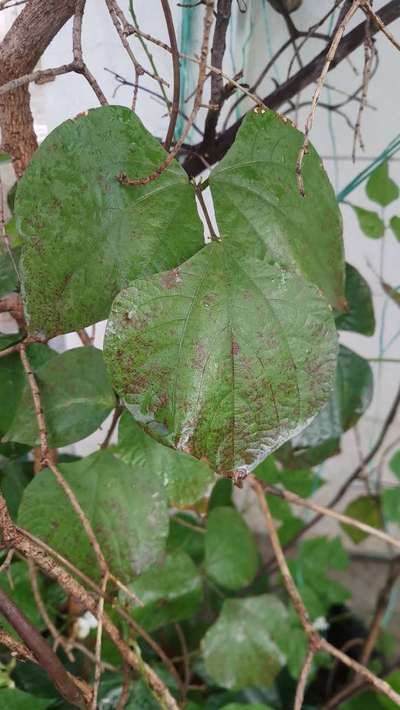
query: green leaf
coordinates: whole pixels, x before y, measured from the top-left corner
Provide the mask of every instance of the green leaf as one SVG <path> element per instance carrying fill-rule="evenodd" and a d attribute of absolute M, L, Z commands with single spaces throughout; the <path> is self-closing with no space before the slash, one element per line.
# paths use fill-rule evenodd
<path fill-rule="evenodd" d="M 360 228 L 366 237 L 375 238 L 380 238 L 384 235 L 385 227 L 383 220 L 379 216 L 377 212 L 364 209 L 362 207 L 351 204 L 351 206 L 356 214 Z"/>
<path fill-rule="evenodd" d="M 220 478 L 215 484 L 210 495 L 207 508 L 209 513 L 215 508 L 220 507 L 233 506 L 234 504 L 232 499 L 233 491 L 233 484 L 231 480 L 226 478 Z"/>
<path fill-rule="evenodd" d="M 0 298 L 8 294 L 17 290 L 19 281 L 13 261 L 18 263 L 20 252 L 19 248 L 11 250 L 12 258 L 8 252 L 0 253 Z"/>
<path fill-rule="evenodd" d="M 160 476 L 165 486 L 171 505 L 182 506 L 191 504 L 203 497 L 214 478 L 214 474 L 206 464 L 182 452 L 178 452 L 162 445 L 146 434 L 129 413 L 125 413 L 120 420 L 118 446 L 114 448 L 114 453 L 131 466 L 143 465 Z"/>
<path fill-rule="evenodd" d="M 216 583 L 231 590 L 238 590 L 250 584 L 257 572 L 259 561 L 257 547 L 253 536 L 239 512 L 234 507 L 218 507 L 211 511 L 208 517 L 205 539 L 205 571 Z"/>
<path fill-rule="evenodd" d="M 366 192 L 369 198 L 383 207 L 387 206 L 399 197 L 399 190 L 395 182 L 390 178 L 388 168 L 388 162 L 387 160 L 375 169 L 369 178 L 366 185 Z"/>
<path fill-rule="evenodd" d="M 228 599 L 224 601 L 222 611 L 218 619 L 205 635 L 201 644 L 203 657 L 207 672 L 217 684 L 225 688 L 237 690 L 254 685 L 270 686 L 286 660 L 280 649 L 280 644 L 288 630 L 286 609 L 276 596 L 268 595 L 261 595 L 242 599 Z"/>
<path fill-rule="evenodd" d="M 198 251 L 203 243 L 203 231 L 196 210 L 193 188 L 183 170 L 176 161 L 155 180 L 144 186 L 121 186 L 116 177 L 122 172 L 133 178 L 146 177 L 165 160 L 166 153 L 160 144 L 144 127 L 139 119 L 130 109 L 120 106 L 108 106 L 90 110 L 85 114 L 63 123 L 46 138 L 34 155 L 18 186 L 15 207 L 18 229 L 23 239 L 23 270 L 25 302 L 30 332 L 40 331 L 50 336 L 71 331 L 106 318 L 113 298 L 131 279 L 174 267 Z"/>
<path fill-rule="evenodd" d="M 394 235 L 399 242 L 400 240 L 400 217 L 398 216 L 393 216 L 390 220 L 390 226 Z"/>
<path fill-rule="evenodd" d="M 29 461 L 11 461 L 3 467 L 0 473 L 0 487 L 6 501 L 9 512 L 12 518 L 16 519 L 18 510 L 24 490 L 31 480 L 33 475 L 33 464 Z"/>
<path fill-rule="evenodd" d="M 101 350 L 91 347 L 78 347 L 56 356 L 36 369 L 35 373 L 41 394 L 42 404 L 51 447 L 62 447 L 82 439 L 96 430 L 115 406 L 116 400 L 104 363 Z M 39 443 L 38 425 L 35 417 L 31 391 L 28 383 L 26 382 L 18 403 L 15 414 L 4 438 L 5 442 L 12 440 L 33 446 Z"/>
<path fill-rule="evenodd" d="M 154 565 L 148 569 L 130 585 L 131 589 L 143 603 L 143 607 L 138 607 L 133 610 L 132 614 L 136 621 L 150 632 L 167 624 L 191 618 L 198 610 L 203 595 L 201 578 L 196 567 L 189 556 L 182 551 L 167 555 L 162 565 Z"/>
<path fill-rule="evenodd" d="M 49 706 L 49 699 L 40 698 L 21 691 L 16 688 L 5 688 L 0 690 L 0 710 L 46 710 Z"/>
<path fill-rule="evenodd" d="M 346 263 L 346 288 L 345 295 L 348 309 L 346 313 L 340 314 L 336 319 L 336 325 L 339 330 L 351 331 L 360 333 L 369 336 L 373 335 L 375 331 L 375 318 L 371 291 L 368 284 L 358 271 L 351 264 Z"/>
<path fill-rule="evenodd" d="M 300 430 L 328 399 L 334 377 L 337 348 L 332 316 L 325 301 L 315 287 L 296 276 L 256 258 L 240 256 L 228 243 L 212 243 L 178 269 L 135 282 L 120 294 L 114 302 L 106 333 L 104 354 L 116 389 L 134 416 L 153 434 L 169 445 L 206 461 L 218 472 L 240 477 L 253 468 L 258 461 Z"/>
<path fill-rule="evenodd" d="M 0 351 L 6 349 L 12 345 L 16 343 L 21 339 L 21 335 L 18 333 L 14 333 L 12 334 L 0 334 Z"/>
<path fill-rule="evenodd" d="M 40 630 L 45 628 L 45 624 L 37 608 L 35 600 L 33 596 L 27 564 L 22 562 L 13 562 L 7 575 L 2 573 L 0 576 L 0 586 L 26 616 L 31 623 Z M 1 616 L 1 626 L 5 627 L 7 631 L 15 636 L 17 635 L 12 626 Z M 39 585 L 42 586 L 41 577 L 39 577 Z"/>
<path fill-rule="evenodd" d="M 10 162 L 11 158 L 9 154 L 3 151 L 0 151 L 0 164 L 2 163 L 6 163 Z"/>
<path fill-rule="evenodd" d="M 105 449 L 74 463 L 59 465 L 60 470 L 74 492 L 91 525 L 113 573 L 128 582 L 159 559 L 164 550 L 168 529 L 168 515 L 164 489 L 160 480 L 152 471 L 138 465 L 132 468 Z M 86 534 L 66 496 L 49 468 L 39 473 L 25 489 L 18 517 L 19 524 L 50 545 L 91 577 L 98 576 L 98 567 L 94 553 Z"/>
<path fill-rule="evenodd" d="M 381 495 L 382 503 L 382 509 L 383 515 L 385 522 L 393 522 L 400 526 L 400 487 L 398 486 L 394 488 L 387 488 L 383 490 Z"/>
<path fill-rule="evenodd" d="M 205 529 L 200 527 L 192 515 L 181 513 L 170 518 L 170 527 L 169 536 L 167 542 L 167 550 L 170 552 L 177 552 L 181 551 L 189 554 L 196 564 L 200 563 L 204 556 L 204 545 Z"/>
<path fill-rule="evenodd" d="M 400 480 L 400 450 L 398 450 L 392 457 L 389 462 L 389 467 L 399 480 Z"/>
<path fill-rule="evenodd" d="M 294 470 L 292 469 L 279 469 L 273 457 L 269 457 L 256 468 L 254 472 L 256 476 L 265 482 L 271 485 L 282 485 L 283 488 L 291 491 L 304 498 L 307 498 L 314 494 L 324 483 L 320 476 L 313 470 L 305 469 Z"/>
<path fill-rule="evenodd" d="M 312 460 L 314 465 L 337 452 L 338 446 L 338 440 L 344 432 L 353 427 L 368 407 L 371 401 L 373 392 L 373 375 L 370 365 L 366 360 L 344 346 L 340 345 L 337 365 L 336 382 L 335 388 L 329 401 L 310 425 L 290 442 L 291 458 L 286 451 L 283 455 L 284 460 L 289 464 L 290 458 L 293 466 L 298 466 L 310 464 L 310 454 L 314 454 Z"/>
<path fill-rule="evenodd" d="M 290 121 L 269 110 L 260 111 L 255 109 L 244 118 L 233 145 L 216 168 L 212 172 L 209 179 L 220 234 L 228 239 L 240 240 L 242 247 L 286 270 L 295 271 L 318 286 L 323 291 L 331 305 L 341 311 L 344 303 L 344 270 L 341 216 L 334 192 L 317 153 L 311 145 L 303 166 L 305 197 L 300 196 L 294 168 L 304 135 L 294 128 Z"/>
<path fill-rule="evenodd" d="M 348 559 L 345 551 L 339 538 L 329 539 L 323 536 L 300 542 L 298 546 L 296 558 L 289 559 L 288 563 L 295 582 L 313 620 L 327 614 L 331 604 L 339 604 L 347 599 L 352 595 L 343 586 L 328 576 L 332 569 L 342 570 L 346 568 Z"/>
<path fill-rule="evenodd" d="M 357 498 L 349 503 L 344 512 L 348 516 L 376 528 L 381 528 L 380 503 L 379 499 L 373 496 L 365 495 Z M 355 544 L 358 544 L 368 537 L 368 533 L 346 524 L 341 524 L 342 528 Z"/>
<path fill-rule="evenodd" d="M 0 406 L 0 436 L 4 435 L 10 428 L 16 415 L 24 390 L 28 386 L 26 382 L 26 376 L 18 353 L 13 353 L 5 357 L 0 358 L 0 402 L 7 402 L 7 406 Z M 34 344 L 28 347 L 27 352 L 31 366 L 34 372 L 51 359 L 57 357 L 56 353 L 45 345 Z M 33 406 L 30 401 L 29 405 L 31 413 L 33 411 Z"/>

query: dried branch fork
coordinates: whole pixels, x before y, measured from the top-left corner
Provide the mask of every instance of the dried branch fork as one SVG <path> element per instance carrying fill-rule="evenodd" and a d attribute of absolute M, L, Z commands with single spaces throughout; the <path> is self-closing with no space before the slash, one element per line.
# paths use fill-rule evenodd
<path fill-rule="evenodd" d="M 251 476 L 250 481 L 259 501 L 260 507 L 263 513 L 273 549 L 288 594 L 309 641 L 309 654 L 321 650 L 326 652 L 334 657 L 361 676 L 378 691 L 385 694 L 396 704 L 400 706 L 400 697 L 387 682 L 379 678 L 363 665 L 354 660 L 331 644 L 318 634 L 311 621 L 309 615 L 292 577 L 274 525 L 268 503 L 261 484 L 255 477 Z M 308 657 L 308 663 L 304 665 L 300 680 L 301 684 L 298 688 L 298 698 L 301 698 L 306 681 L 305 676 L 306 670 L 308 674 L 311 667 L 311 662 Z"/>
<path fill-rule="evenodd" d="M 145 185 L 153 181 L 166 170 L 175 158 L 187 137 L 195 120 L 202 103 L 203 90 L 205 81 L 210 34 L 214 16 L 214 0 L 205 0 L 206 6 L 203 23 L 203 32 L 197 86 L 193 107 L 185 127 L 179 139 L 173 149 L 165 159 L 152 174 L 142 178 L 132 179 L 124 174 L 119 175 L 119 181 L 125 185 Z"/>

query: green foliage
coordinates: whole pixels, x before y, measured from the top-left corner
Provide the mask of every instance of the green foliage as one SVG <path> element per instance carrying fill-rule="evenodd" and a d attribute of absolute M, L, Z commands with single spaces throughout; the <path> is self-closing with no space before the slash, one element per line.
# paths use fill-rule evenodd
<path fill-rule="evenodd" d="M 70 485 L 93 528 L 95 534 L 113 573 L 126 581 L 130 581 L 158 559 L 165 549 L 165 544 L 168 531 L 168 516 L 164 489 L 160 479 L 144 466 L 131 467 L 105 449 L 76 462 L 58 465 L 66 481 Z M 25 489 L 18 517 L 19 524 L 44 541 L 92 577 L 98 577 L 96 557 L 86 534 L 64 492 L 50 469 L 40 472 Z"/>
<path fill-rule="evenodd" d="M 207 527 L 205 538 L 205 571 L 216 583 L 230 590 L 238 590 L 250 584 L 257 572 L 259 561 L 256 544 L 252 534 L 237 510 L 232 507 L 217 507 L 208 514 Z"/>
<path fill-rule="evenodd" d="M 381 527 L 381 508 L 379 498 L 369 495 L 365 495 L 357 498 L 349 503 L 344 512 L 347 515 L 361 522 L 377 528 Z M 368 537 L 368 533 L 346 524 L 342 524 L 342 528 L 354 543 L 358 544 Z"/>
<path fill-rule="evenodd" d="M 269 594 L 241 599 L 228 599 L 224 601 L 221 615 L 213 626 L 209 629 L 202 642 L 202 652 L 207 672 L 222 687 L 236 690 L 253 685 L 271 685 L 286 659 L 280 648 L 288 631 L 286 608 L 276 597 Z"/>
<path fill-rule="evenodd" d="M 339 538 L 330 539 L 323 537 L 317 537 L 299 543 L 297 555 L 294 559 L 289 560 L 289 567 L 294 579 L 312 619 L 316 619 L 325 616 L 331 604 L 337 604 L 345 601 L 350 597 L 350 593 L 338 582 L 327 575 L 331 569 L 341 570 L 346 569 L 348 558 Z"/>
<path fill-rule="evenodd" d="M 46 699 L 40 698 L 21 691 L 16 688 L 0 688 L 0 710 L 47 710 L 49 706 L 49 701 Z"/>
<path fill-rule="evenodd" d="M 80 347 L 58 355 L 54 354 L 45 362 L 34 370 L 41 392 L 42 404 L 47 426 L 50 446 L 55 447 L 65 446 L 86 437 L 98 428 L 115 406 L 116 401 L 103 360 L 102 351 L 91 347 Z M 6 431 L 5 441 L 15 441 L 33 446 L 40 444 L 38 426 L 35 417 L 31 391 L 28 383 L 25 382 L 13 419 Z M 22 367 L 18 365 L 19 373 Z"/>
<path fill-rule="evenodd" d="M 265 556 L 264 541 L 244 520 L 241 493 L 235 486 L 249 472 L 271 487 L 267 500 L 283 546 L 301 532 L 309 518 L 278 495 L 283 489 L 310 499 L 324 483 L 321 472 L 311 468 L 340 449 L 342 436 L 365 413 L 372 396 L 372 371 L 367 361 L 338 343 L 336 329 L 372 336 L 376 323 L 369 286 L 353 266 L 344 264 L 340 212 L 331 186 L 312 145 L 304 161 L 305 198 L 297 190 L 295 162 L 304 137 L 288 121 L 268 110 L 250 112 L 242 123 L 234 144 L 207 180 L 219 234 L 205 247 L 194 189 L 177 161 L 147 185 L 123 186 L 117 176 L 145 177 L 161 164 L 167 153 L 128 108 L 110 106 L 90 111 L 62 124 L 41 144 L 17 188 L 14 216 L 8 226 L 21 284 L 8 254 L 0 255 L 0 297 L 21 288 L 29 334 L 45 339 L 108 318 L 104 354 L 93 347 L 79 347 L 60 354 L 45 344 L 28 344 L 27 357 L 38 388 L 50 447 L 58 449 L 76 443 L 96 431 L 113 410 L 118 441 L 80 459 L 62 451 L 53 452 L 60 471 L 90 523 L 113 575 L 119 577 L 142 602 L 134 606 L 113 579 L 108 582 L 105 609 L 134 652 L 164 681 L 179 704 L 183 698 L 175 677 L 159 663 L 157 643 L 188 687 L 186 710 L 281 710 L 292 706 L 307 647 L 307 637 L 288 599 L 284 584 Z M 100 577 L 96 556 L 75 510 L 52 470 L 40 469 L 39 433 L 29 384 L 18 351 L 0 359 L 0 487 L 16 523 L 55 549 L 98 584 Z M 347 555 L 339 540 L 321 536 L 301 540 L 288 557 L 291 572 L 317 629 L 327 629 L 334 605 L 341 605 L 351 595 L 330 573 L 347 567 Z M 67 708 L 40 665 L 15 661 L 0 647 L 0 709 Z M 373 498 L 365 495 L 350 502 L 346 513 L 375 526 L 386 523 L 400 523 L 400 484 Z M 26 563 L 15 557 L 0 584 L 51 643 L 35 602 Z M 101 658 L 105 664 L 99 690 L 99 708 L 117 709 L 124 681 L 124 661 L 104 633 Z M 60 585 L 39 573 L 39 586 L 47 611 L 60 634 L 74 634 L 70 597 Z M 94 629 L 69 661 L 62 648 L 57 651 L 68 672 L 93 683 L 93 667 L 83 649 L 94 651 Z M 385 165 L 376 171 L 366 187 L 370 197 L 383 208 L 399 194 Z M 155 710 L 160 706 L 139 671 L 131 680 L 127 710 Z M 369 237 L 381 237 L 386 226 L 378 213 L 354 206 L 362 229 Z M 26 337 L 23 326 L 20 333 L 0 336 L 0 351 Z M 317 653 L 307 683 L 314 682 L 328 657 Z M 126 613 L 153 637 L 133 635 Z M 392 707 L 373 693 L 366 694 L 364 708 L 372 697 L 376 707 Z M 394 651 L 383 637 L 378 648 L 386 658 Z M 400 454 L 389 462 L 400 483 Z M 400 231 L 396 216 L 390 223 L 396 237 Z M 356 543 L 362 536 L 343 526 Z M 307 699 L 304 710 L 318 707 Z"/>
<path fill-rule="evenodd" d="M 11 250 L 12 259 L 9 253 L 5 252 L 0 252 L 0 298 L 12 292 L 17 290 L 18 284 L 18 275 L 15 269 L 14 263 L 18 263 L 20 253 L 20 249 Z"/>
<path fill-rule="evenodd" d="M 360 228 L 365 235 L 374 239 L 382 237 L 384 235 L 385 227 L 383 220 L 379 216 L 377 212 L 368 210 L 364 208 L 355 205 L 351 205 L 357 217 Z"/>
<path fill-rule="evenodd" d="M 228 241 L 210 245 L 178 269 L 134 283 L 119 295 L 113 304 L 105 341 L 105 357 L 117 391 L 137 418 L 166 443 L 208 461 L 211 467 L 222 473 L 248 471 L 260 455 L 264 456 L 289 437 L 322 407 L 328 398 L 335 369 L 336 339 L 331 315 L 326 304 L 314 287 L 289 272 L 285 274 L 264 260 L 247 257 L 239 261 Z M 295 300 L 296 308 L 289 306 Z"/>
<path fill-rule="evenodd" d="M 159 475 L 164 483 L 171 505 L 183 506 L 195 502 L 204 495 L 214 477 L 213 473 L 206 463 L 199 461 L 184 453 L 176 451 L 160 444 L 146 434 L 143 430 L 135 421 L 127 411 L 121 418 L 119 426 L 118 446 L 114 448 L 114 454 L 133 467 L 137 465 L 143 466 Z"/>
<path fill-rule="evenodd" d="M 396 238 L 396 239 L 400 241 L 400 217 L 396 216 L 393 216 L 390 221 L 390 226 L 393 233 Z"/>
<path fill-rule="evenodd" d="M 149 134 L 135 114 L 126 107 L 108 106 L 90 110 L 85 114 L 63 123 L 46 138 L 36 152 L 18 186 L 15 207 L 18 229 L 23 239 L 22 268 L 26 309 L 28 315 L 30 332 L 40 331 L 50 336 L 75 330 L 107 317 L 113 298 L 131 279 L 175 267 L 201 248 L 201 223 L 196 212 L 192 188 L 180 166 L 175 161 L 156 181 L 134 189 L 122 186 L 116 178 L 122 172 L 132 177 L 143 177 L 150 173 L 164 160 L 166 153 L 156 139 Z"/>
<path fill-rule="evenodd" d="M 356 424 L 371 402 L 373 391 L 373 377 L 371 367 L 367 361 L 341 344 L 339 351 L 339 355 L 337 363 L 336 380 L 335 388 L 329 401 L 309 426 L 300 434 L 292 439 L 289 445 L 278 452 L 279 458 L 292 467 L 316 465 L 338 451 L 340 438 L 342 434 Z"/>
<path fill-rule="evenodd" d="M 399 197 L 399 189 L 395 182 L 389 177 L 388 161 L 384 161 L 373 172 L 367 182 L 366 191 L 369 198 L 383 207 L 387 206 Z"/>
<path fill-rule="evenodd" d="M 130 586 L 143 605 L 136 608 L 133 613 L 134 618 L 145 628 L 150 631 L 166 624 L 190 618 L 197 612 L 202 599 L 202 583 L 197 569 L 189 556 L 183 552 L 178 552 L 167 555 L 162 565 L 154 565 L 148 569 L 133 582 Z"/>
<path fill-rule="evenodd" d="M 371 291 L 367 283 L 358 271 L 351 264 L 346 263 L 345 297 L 347 304 L 347 311 L 336 318 L 336 326 L 339 330 L 352 331 L 370 336 L 374 334 L 375 328 L 375 319 Z"/>

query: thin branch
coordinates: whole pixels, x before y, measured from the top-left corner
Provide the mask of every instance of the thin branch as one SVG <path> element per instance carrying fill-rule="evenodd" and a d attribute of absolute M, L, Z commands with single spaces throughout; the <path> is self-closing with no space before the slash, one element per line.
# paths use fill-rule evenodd
<path fill-rule="evenodd" d="M 279 86 L 262 100 L 262 103 L 272 110 L 276 110 L 283 104 L 295 96 L 302 90 L 318 79 L 325 63 L 328 50 L 325 49 L 288 80 Z M 333 69 L 356 49 L 363 44 L 365 35 L 365 22 L 363 22 L 347 33 L 340 43 L 334 58 L 329 67 L 329 72 Z M 243 119 L 242 117 L 218 136 L 211 149 L 207 149 L 207 162 L 210 166 L 221 160 L 234 141 L 235 137 Z M 202 143 L 194 144 L 183 164 L 186 171 L 191 178 L 204 171 L 204 147 Z M 377 15 L 386 26 L 400 17 L 400 3 L 396 0 L 391 0 L 378 11 Z M 374 25 L 371 29 L 371 37 L 378 32 L 378 28 Z"/>
<path fill-rule="evenodd" d="M 302 670 L 299 678 L 296 690 L 295 701 L 294 706 L 294 710 L 301 710 L 303 706 L 304 697 L 307 680 L 312 667 L 313 660 L 315 655 L 315 650 L 311 644 L 306 655 Z"/>
<path fill-rule="evenodd" d="M 400 541 L 387 533 L 379 529 L 362 522 L 344 514 L 337 512 L 329 507 L 326 507 L 309 500 L 304 499 L 297 495 L 287 490 L 283 490 L 271 485 L 265 485 L 265 492 L 284 499 L 293 504 L 306 508 L 323 516 L 331 517 L 339 522 L 361 530 L 368 535 L 372 535 L 386 543 L 400 549 Z"/>
<path fill-rule="evenodd" d="M 76 71 L 82 74 L 93 90 L 102 106 L 108 104 L 107 100 L 94 76 L 88 68 L 86 63 L 83 58 L 82 45 L 82 25 L 84 12 L 85 8 L 86 0 L 77 0 L 73 23 L 73 29 L 72 33 L 73 41 L 73 51 L 74 63 L 76 66 L 75 72 Z"/>
<path fill-rule="evenodd" d="M 334 58 L 340 42 L 346 29 L 348 24 L 360 5 L 361 0 L 354 0 L 350 8 L 340 23 L 335 33 L 327 54 L 324 65 L 319 78 L 312 98 L 311 109 L 306 121 L 304 135 L 304 140 L 298 155 L 296 163 L 296 177 L 299 191 L 301 195 L 305 195 L 303 178 L 302 173 L 302 166 L 305 155 L 308 151 L 309 143 L 309 135 L 311 131 L 319 98 L 328 72 L 331 64 Z"/>
<path fill-rule="evenodd" d="M 60 644 L 65 652 L 71 663 L 74 659 L 67 641 L 66 642 L 53 623 L 48 614 L 41 595 L 38 583 L 36 567 L 32 560 L 28 560 L 29 573 L 33 595 L 39 612 L 54 641 L 53 650 L 56 652 L 58 645 Z"/>
<path fill-rule="evenodd" d="M 22 660 L 29 661 L 34 663 L 38 663 L 36 659 L 32 652 L 23 644 L 17 640 L 12 636 L 6 632 L 4 628 L 0 626 L 0 644 L 7 647 L 12 657 L 18 658 Z"/>
<path fill-rule="evenodd" d="M 6 546 L 13 547 L 26 557 L 33 560 L 42 571 L 57 582 L 69 595 L 75 598 L 89 611 L 96 617 L 98 610 L 97 600 L 78 582 L 32 539 L 26 531 L 16 528 L 9 514 L 4 498 L 0 494 L 0 528 L 3 533 L 3 541 Z M 142 676 L 158 699 L 162 707 L 168 710 L 179 710 L 178 706 L 168 689 L 155 672 L 122 638 L 118 629 L 105 612 L 103 618 L 103 628 L 120 653 L 125 662 Z"/>
<path fill-rule="evenodd" d="M 62 696 L 73 705 L 79 707 L 86 704 L 88 699 L 87 694 L 83 695 L 81 687 L 78 686 L 73 678 L 69 675 L 60 661 L 43 637 L 7 595 L 1 587 L 0 589 L 0 612 L 8 621 L 31 651 L 40 665 L 44 668 L 56 686 Z"/>
<path fill-rule="evenodd" d="M 100 446 L 101 449 L 107 448 L 109 445 L 113 434 L 123 411 L 123 407 L 118 403 L 116 407 L 115 407 L 111 423 L 107 433 L 103 441 Z"/>
<path fill-rule="evenodd" d="M 179 53 L 178 46 L 173 19 L 169 4 L 169 0 L 161 0 L 163 10 L 169 38 L 172 55 L 173 65 L 173 97 L 168 128 L 164 144 L 164 148 L 168 151 L 170 148 L 174 135 L 176 123 L 179 113 L 180 91 L 180 72 Z"/>
<path fill-rule="evenodd" d="M 263 487 L 257 479 L 251 476 L 250 482 L 256 494 L 265 519 L 271 542 L 286 589 L 309 641 L 309 644 L 313 651 L 322 650 L 336 658 L 364 678 L 375 688 L 389 697 L 394 702 L 400 705 L 400 695 L 394 691 L 387 682 L 379 678 L 364 666 L 348 656 L 320 636 L 311 623 L 309 615 L 292 577 L 282 548 L 273 521 L 267 500 L 264 494 Z"/>
<path fill-rule="evenodd" d="M 216 19 L 212 46 L 211 51 L 211 65 L 216 69 L 222 70 L 223 60 L 226 48 L 226 35 L 230 21 L 231 13 L 232 0 L 218 0 L 217 4 Z M 220 73 L 213 71 L 211 73 L 211 88 L 210 103 L 212 107 L 208 112 L 205 122 L 204 137 L 204 144 L 210 144 L 214 140 L 218 121 L 224 99 L 224 94 L 223 79 Z"/>
<path fill-rule="evenodd" d="M 166 170 L 173 161 L 185 141 L 202 103 L 203 89 L 206 76 L 207 59 L 210 33 L 213 21 L 214 0 L 206 0 L 206 7 L 203 24 L 203 34 L 196 94 L 192 111 L 181 135 L 174 148 L 154 172 L 147 176 L 142 178 L 131 179 L 123 173 L 118 178 L 122 185 L 145 185 L 153 181 Z M 110 0 L 105 1 L 110 3 Z"/>
<path fill-rule="evenodd" d="M 96 646 L 95 644 L 95 669 L 92 700 L 91 705 L 91 710 L 96 710 L 98 693 L 100 685 L 102 670 L 101 654 L 102 648 L 103 616 L 104 618 L 104 599 L 106 594 L 108 579 L 108 575 L 107 571 L 104 575 L 101 586 L 101 595 L 98 602 L 97 615 Z"/>
<path fill-rule="evenodd" d="M 361 7 L 375 24 L 377 27 L 386 37 L 393 45 L 396 49 L 400 51 L 400 43 L 396 39 L 392 33 L 388 30 L 385 24 L 377 13 L 374 12 L 369 1 L 370 0 L 361 0 Z"/>
<path fill-rule="evenodd" d="M 108 566 L 90 522 L 82 509 L 76 496 L 49 454 L 49 449 L 45 419 L 42 407 L 40 392 L 35 376 L 31 368 L 29 360 L 26 351 L 25 344 L 21 344 L 19 352 L 22 364 L 31 390 L 34 407 L 39 430 L 39 434 L 42 465 L 47 466 L 53 473 L 57 481 L 69 500 L 76 514 L 84 529 L 96 556 L 102 577 L 109 573 Z"/>
<path fill-rule="evenodd" d="M 39 81 L 68 73 L 77 71 L 78 69 L 77 65 L 73 62 L 57 67 L 34 71 L 9 81 L 0 86 L 0 96 L 14 90 L 19 87 L 31 82 Z"/>

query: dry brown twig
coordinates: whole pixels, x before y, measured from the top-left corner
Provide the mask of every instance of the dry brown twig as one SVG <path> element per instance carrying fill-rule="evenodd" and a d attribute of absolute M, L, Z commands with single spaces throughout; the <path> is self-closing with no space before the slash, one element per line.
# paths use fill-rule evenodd
<path fill-rule="evenodd" d="M 176 143 L 173 149 L 153 173 L 145 177 L 132 179 L 124 174 L 119 175 L 119 180 L 122 184 L 132 186 L 141 185 L 145 185 L 154 180 L 166 170 L 175 158 L 186 139 L 195 120 L 202 103 L 203 89 L 206 76 L 208 51 L 210 34 L 214 16 L 214 0 L 206 0 L 205 4 L 206 6 L 204 14 L 202 44 L 200 56 L 199 69 L 196 93 L 193 107 L 185 127 L 179 139 Z"/>
<path fill-rule="evenodd" d="M 385 694 L 396 704 L 400 705 L 400 697 L 387 682 L 379 678 L 364 666 L 351 658 L 331 644 L 318 634 L 311 621 L 309 615 L 292 577 L 273 522 L 269 507 L 262 485 L 255 477 L 251 475 L 250 483 L 257 496 L 266 524 L 271 542 L 284 583 L 290 599 L 298 616 L 309 641 L 309 650 L 314 652 L 321 650 L 326 652 L 336 658 L 362 677 L 377 690 Z M 302 686 L 306 681 L 304 667 L 301 676 Z M 311 667 L 311 661 L 306 668 L 308 672 Z"/>
<path fill-rule="evenodd" d="M 179 112 L 180 90 L 180 67 L 178 46 L 173 19 L 169 4 L 169 0 L 161 0 L 161 2 L 167 27 L 169 38 L 173 64 L 173 98 L 170 113 L 170 119 L 164 144 L 164 148 L 169 151 L 174 135 L 175 128 Z"/>
<path fill-rule="evenodd" d="M 89 70 L 87 65 L 83 58 L 82 45 L 82 26 L 86 0 L 77 0 L 73 23 L 73 28 L 72 32 L 73 40 L 73 51 L 74 63 L 76 67 L 75 71 L 82 74 L 93 90 L 97 97 L 101 105 L 107 105 L 108 103 L 106 98 L 93 74 Z"/>
<path fill-rule="evenodd" d="M 293 504 L 313 511 L 323 516 L 331 517 L 341 523 L 356 528 L 369 535 L 372 535 L 386 543 L 400 549 L 400 540 L 377 528 L 375 528 L 361 521 L 309 500 L 304 499 L 290 491 L 281 489 L 271 485 L 266 485 L 264 489 L 266 493 L 282 498 Z"/>
<path fill-rule="evenodd" d="M 311 671 L 313 661 L 315 654 L 315 649 L 312 643 L 310 645 L 306 655 L 301 673 L 297 685 L 295 697 L 294 710 L 301 710 L 303 706 L 304 696 L 308 677 Z"/>
<path fill-rule="evenodd" d="M 308 150 L 309 144 L 309 137 L 313 124 L 320 95 L 330 66 L 335 56 L 339 44 L 342 38 L 348 24 L 360 5 L 361 0 L 353 0 L 352 5 L 338 26 L 333 38 L 328 52 L 326 57 L 322 71 L 318 80 L 317 85 L 312 98 L 311 109 L 306 121 L 304 133 L 304 140 L 299 152 L 296 163 L 296 176 L 298 188 L 301 195 L 305 196 L 304 186 L 304 182 L 302 174 L 302 167 L 304 158 Z"/>
<path fill-rule="evenodd" d="M 400 44 L 393 34 L 388 30 L 385 24 L 381 19 L 377 13 L 375 13 L 373 9 L 369 0 L 361 0 L 361 7 L 364 11 L 376 25 L 378 28 L 386 37 L 393 45 L 396 49 L 400 51 Z"/>
<path fill-rule="evenodd" d="M 53 639 L 53 650 L 56 651 L 59 644 L 61 645 L 66 654 L 66 655 L 70 662 L 74 662 L 74 658 L 68 643 L 59 632 L 51 620 L 49 616 L 41 595 L 38 582 L 36 566 L 29 558 L 27 561 L 32 590 L 36 605 L 41 616 Z"/>

